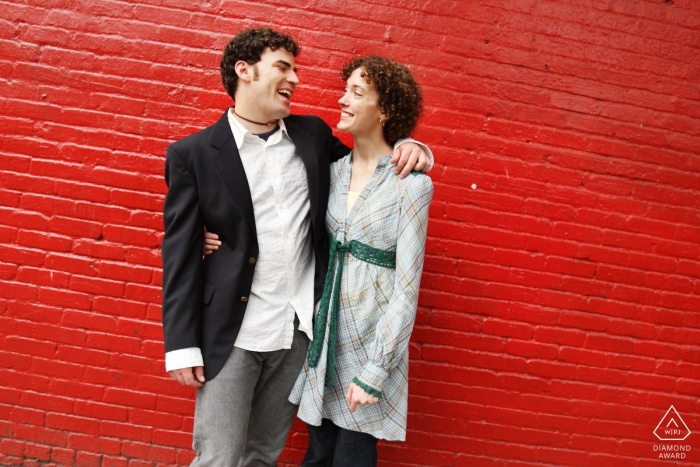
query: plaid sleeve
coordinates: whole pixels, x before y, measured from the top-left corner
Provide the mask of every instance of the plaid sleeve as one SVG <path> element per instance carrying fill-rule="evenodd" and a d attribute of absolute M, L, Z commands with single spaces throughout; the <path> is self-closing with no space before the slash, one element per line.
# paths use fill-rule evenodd
<path fill-rule="evenodd" d="M 416 174 L 401 181 L 402 191 L 399 219 L 399 231 L 396 249 L 396 264 L 394 289 L 386 312 L 379 320 L 375 333 L 375 337 L 370 349 L 370 360 L 363 368 L 356 379 L 376 393 L 381 393 L 389 371 L 397 365 L 407 348 L 415 319 L 418 295 L 423 264 L 428 217 L 428 210 L 433 194 L 433 186 L 430 178 L 426 175 Z"/>

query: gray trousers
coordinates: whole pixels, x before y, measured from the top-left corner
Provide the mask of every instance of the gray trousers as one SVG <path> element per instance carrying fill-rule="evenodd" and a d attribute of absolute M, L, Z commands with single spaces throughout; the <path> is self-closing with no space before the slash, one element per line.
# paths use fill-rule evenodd
<path fill-rule="evenodd" d="M 190 467 L 277 467 L 277 458 L 283 449 L 298 407 L 288 401 L 288 397 L 301 370 L 308 350 L 309 340 L 305 333 L 298 330 L 298 321 L 295 320 L 295 332 L 291 349 L 268 352 L 249 352 L 235 347 L 219 374 L 197 391 L 194 426 L 193 447 L 197 454 Z"/>

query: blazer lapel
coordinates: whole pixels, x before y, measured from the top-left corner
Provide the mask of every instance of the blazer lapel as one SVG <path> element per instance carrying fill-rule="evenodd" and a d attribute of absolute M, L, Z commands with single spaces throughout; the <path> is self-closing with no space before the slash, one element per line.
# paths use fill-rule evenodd
<path fill-rule="evenodd" d="M 229 124 L 227 115 L 225 112 L 223 116 L 214 126 L 211 142 L 212 147 L 218 150 L 214 157 L 215 164 L 224 180 L 226 185 L 234 200 L 243 214 L 255 238 L 257 237 L 252 199 L 248 182 L 238 149 Z"/>
<path fill-rule="evenodd" d="M 307 174 L 307 184 L 309 191 L 310 209 L 312 223 L 316 218 L 318 208 L 319 184 L 319 169 L 318 158 L 313 141 L 312 133 L 296 124 L 288 119 L 284 119 L 287 131 L 295 146 L 297 152 L 303 161 Z"/>

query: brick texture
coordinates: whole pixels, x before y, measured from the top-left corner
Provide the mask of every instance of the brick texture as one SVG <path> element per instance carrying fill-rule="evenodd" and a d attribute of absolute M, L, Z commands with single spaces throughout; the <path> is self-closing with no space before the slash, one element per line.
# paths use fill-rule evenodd
<path fill-rule="evenodd" d="M 338 71 L 354 55 L 376 53 L 410 64 L 425 92 L 425 112 L 415 136 L 430 145 L 437 157 L 431 176 L 435 185 L 419 311 L 411 346 L 409 417 L 407 443 L 380 443 L 380 466 L 661 466 L 653 430 L 672 404 L 694 434 L 681 443 L 693 448 L 673 465 L 700 465 L 700 100 L 700 3 L 692 0 L 483 0 L 479 1 L 359 0 L 209 0 L 0 0 L 0 465 L 185 466 L 192 460 L 191 437 L 194 392 L 171 381 L 164 370 L 162 336 L 159 326 L 164 152 L 168 144 L 214 122 L 231 102 L 219 83 L 218 60 L 225 42 L 243 27 L 269 25 L 295 35 L 304 49 L 298 60 L 302 84 L 295 95 L 294 112 L 319 114 L 333 127 L 338 119 L 337 100 L 343 88 Z M 303 424 L 296 421 L 281 460 L 286 465 L 299 465 L 307 440 Z"/>

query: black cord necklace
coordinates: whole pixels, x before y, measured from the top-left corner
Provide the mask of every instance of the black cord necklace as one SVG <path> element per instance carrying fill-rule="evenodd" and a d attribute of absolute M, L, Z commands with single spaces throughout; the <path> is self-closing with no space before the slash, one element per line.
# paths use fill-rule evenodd
<path fill-rule="evenodd" d="M 238 114 L 235 110 L 235 106 L 232 107 L 234 115 L 246 121 L 254 124 L 268 126 L 268 127 L 273 125 L 277 123 L 278 120 L 273 120 L 269 122 L 265 123 L 257 122 L 246 118 Z"/>

